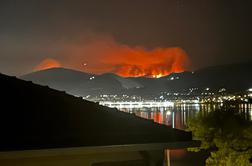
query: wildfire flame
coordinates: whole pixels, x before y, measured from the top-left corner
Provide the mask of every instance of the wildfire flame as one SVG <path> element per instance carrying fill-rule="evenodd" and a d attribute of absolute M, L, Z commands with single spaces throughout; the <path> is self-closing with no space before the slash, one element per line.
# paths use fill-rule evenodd
<path fill-rule="evenodd" d="M 129 77 L 133 76 L 134 77 L 143 76 L 157 78 L 167 75 L 173 72 L 181 72 L 185 70 L 187 60 L 187 56 L 185 52 L 180 48 L 159 48 L 149 51 L 144 50 L 144 49 L 137 48 L 135 49 L 131 49 L 119 55 L 123 58 L 121 60 L 117 60 L 113 58 L 116 57 L 116 53 L 112 54 L 111 54 L 107 57 L 112 57 L 107 61 L 104 63 L 110 64 L 115 66 L 113 72 L 117 74 L 122 76 Z"/>
<path fill-rule="evenodd" d="M 105 38 L 97 40 L 94 40 L 82 43 L 64 45 L 61 52 L 58 53 L 57 61 L 54 59 L 48 59 L 48 58 L 41 62 L 42 63 L 35 68 L 40 70 L 52 67 L 57 67 L 61 66 L 74 69 L 81 70 L 85 72 L 97 74 L 106 73 L 114 73 L 124 77 L 137 77 L 141 76 L 157 78 L 167 75 L 174 72 L 183 72 L 186 68 L 188 64 L 188 57 L 184 50 L 180 47 L 160 48 L 155 48 L 151 50 L 146 49 L 142 47 L 131 47 L 125 44 L 121 44 L 110 38 Z"/>

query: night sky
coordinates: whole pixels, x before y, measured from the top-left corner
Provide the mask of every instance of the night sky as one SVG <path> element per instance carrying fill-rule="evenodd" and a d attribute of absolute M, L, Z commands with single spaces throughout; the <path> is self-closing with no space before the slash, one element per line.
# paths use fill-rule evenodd
<path fill-rule="evenodd" d="M 240 62 L 252 60 L 252 53 L 251 49 L 252 37 L 252 16 L 251 12 L 252 6 L 250 0 L 153 0 L 56 0 L 0 0 L 0 72 L 13 75 L 19 75 L 30 72 L 43 60 L 47 58 L 51 58 L 59 60 L 65 63 L 76 58 L 74 53 L 70 51 L 68 57 L 64 56 L 70 47 L 82 47 L 86 45 L 91 41 L 102 41 L 101 43 L 108 41 L 134 48 L 139 47 L 143 47 L 148 50 L 159 48 L 180 47 L 187 53 L 190 61 L 188 68 L 192 70 L 213 65 Z M 85 61 L 85 56 L 92 56 L 85 52 L 81 54 L 84 63 Z"/>

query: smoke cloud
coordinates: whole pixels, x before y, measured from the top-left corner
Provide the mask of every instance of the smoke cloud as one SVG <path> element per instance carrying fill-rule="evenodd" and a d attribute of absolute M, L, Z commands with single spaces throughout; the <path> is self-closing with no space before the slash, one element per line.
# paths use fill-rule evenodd
<path fill-rule="evenodd" d="M 59 50 L 53 60 L 50 56 L 43 61 L 34 69 L 39 70 L 52 67 L 65 67 L 80 70 L 85 72 L 99 74 L 108 72 L 117 74 L 121 76 L 128 77 L 146 76 L 147 77 L 158 77 L 169 74 L 173 72 L 182 72 L 188 68 L 189 62 L 188 57 L 186 53 L 183 49 L 179 47 L 161 48 L 156 48 L 149 50 L 143 47 L 137 46 L 138 47 L 133 47 L 123 44 L 116 42 L 113 38 L 109 37 L 101 37 L 97 38 L 93 38 L 86 40 L 82 39 L 69 44 L 69 42 L 62 43 Z"/>

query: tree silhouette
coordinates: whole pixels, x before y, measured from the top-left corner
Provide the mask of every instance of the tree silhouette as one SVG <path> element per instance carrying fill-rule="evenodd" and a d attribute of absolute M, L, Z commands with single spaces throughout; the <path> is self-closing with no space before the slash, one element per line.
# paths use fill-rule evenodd
<path fill-rule="evenodd" d="M 212 165 L 225 166 L 251 166 L 252 148 L 252 121 L 244 117 L 244 114 L 240 113 L 237 109 L 229 107 L 230 108 L 223 108 L 213 111 L 206 115 L 197 114 L 196 118 L 190 120 L 188 126 L 188 130 L 192 131 L 194 138 L 202 141 L 200 148 L 191 148 L 188 150 L 195 151 L 199 151 L 205 149 L 210 150 L 211 154 L 206 161 L 206 165 Z"/>

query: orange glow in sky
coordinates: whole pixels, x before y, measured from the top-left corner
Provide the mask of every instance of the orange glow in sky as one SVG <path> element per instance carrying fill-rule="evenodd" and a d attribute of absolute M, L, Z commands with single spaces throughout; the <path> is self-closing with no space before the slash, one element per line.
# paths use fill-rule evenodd
<path fill-rule="evenodd" d="M 186 53 L 182 48 L 178 47 L 168 47 L 163 48 L 159 47 L 151 49 L 147 49 L 139 46 L 133 47 L 123 44 L 117 42 L 112 38 L 99 38 L 94 40 L 86 42 L 81 42 L 73 44 L 67 44 L 63 46 L 60 52 L 58 52 L 57 60 L 49 58 L 47 58 L 40 63 L 35 69 L 40 70 L 46 69 L 54 67 L 63 67 L 70 68 L 93 74 L 112 73 L 125 77 L 138 77 L 143 76 L 147 77 L 158 78 L 169 74 L 175 72 L 182 72 L 186 70 L 189 62 L 188 57 Z"/>
<path fill-rule="evenodd" d="M 34 72 L 35 71 L 43 70 L 51 68 L 61 67 L 60 61 L 59 63 L 57 60 L 51 58 L 47 58 L 45 59 L 38 65 L 34 68 Z"/>
<path fill-rule="evenodd" d="M 185 52 L 180 48 L 157 48 L 149 51 L 139 48 L 124 50 L 121 53 L 119 49 L 119 59 L 116 59 L 118 52 L 113 52 L 109 55 L 109 59 L 105 60 L 105 63 L 110 64 L 115 67 L 113 72 L 119 75 L 126 77 L 132 77 L 145 76 L 149 77 L 158 78 L 169 74 L 173 72 L 182 72 L 185 70 L 187 61 L 187 56 Z"/>

